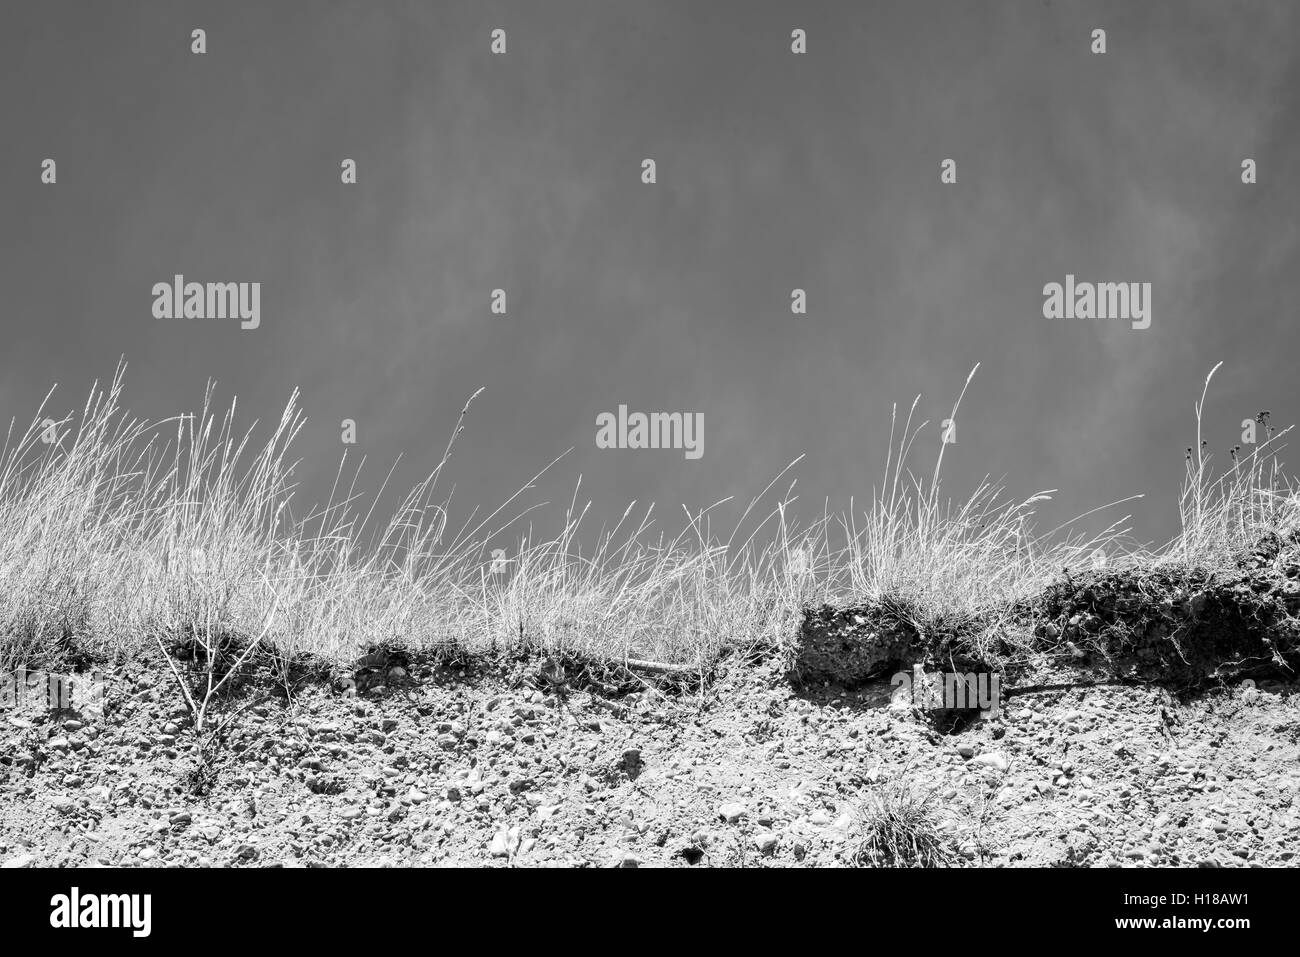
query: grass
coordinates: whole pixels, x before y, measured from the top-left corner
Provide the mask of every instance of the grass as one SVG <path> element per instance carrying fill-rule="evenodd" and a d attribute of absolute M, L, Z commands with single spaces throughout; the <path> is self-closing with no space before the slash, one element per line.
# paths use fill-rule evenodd
<path fill-rule="evenodd" d="M 864 508 L 801 526 L 794 520 L 794 484 L 777 493 L 794 463 L 774 479 L 724 537 L 711 529 L 713 507 L 689 514 L 673 536 L 660 531 L 653 508 L 627 509 L 615 525 L 588 537 L 589 514 L 576 488 L 557 536 L 536 541 L 527 522 L 537 506 L 522 504 L 545 468 L 495 510 L 454 527 L 439 482 L 474 400 L 462 409 L 438 467 L 406 495 L 385 522 L 374 514 L 388 480 L 369 498 L 359 493 L 360 471 L 341 463 L 328 504 L 295 518 L 293 443 L 304 422 L 295 394 L 262 441 L 235 427 L 235 405 L 217 412 L 210 387 L 199 412 L 152 423 L 131 418 L 122 409 L 123 367 L 106 387 L 95 386 L 81 412 L 54 423 L 46 414 L 48 395 L 25 432 L 9 430 L 0 459 L 0 669 L 65 660 L 68 656 L 129 654 L 153 642 L 168 650 L 185 641 L 213 648 L 230 635 L 247 645 L 263 638 L 283 654 L 304 651 L 346 662 L 376 643 L 469 651 L 534 649 L 613 660 L 646 659 L 707 669 L 722 651 L 789 645 L 805 604 L 851 598 L 892 598 L 913 608 L 923 627 L 967 619 L 997 622 L 988 613 L 1040 589 L 1064 568 L 1090 568 L 1099 553 L 1112 565 L 1128 562 L 1210 564 L 1269 531 L 1295 527 L 1296 499 L 1276 463 L 1277 438 L 1263 417 L 1268 439 L 1215 478 L 1202 445 L 1189 453 L 1179 536 L 1155 553 L 1130 544 L 1125 517 L 1090 535 L 1071 531 L 1098 509 L 1043 535 L 1033 530 L 1037 509 L 1055 490 L 1008 501 L 1000 485 L 986 480 L 956 502 L 942 494 L 943 444 L 931 472 L 918 475 L 909 467 L 925 422 L 914 424 L 915 400 L 901 425 L 896 407 L 885 478 Z M 492 549 L 506 540 L 513 545 L 494 561 Z"/>
<path fill-rule="evenodd" d="M 1156 563 L 1194 568 L 1215 568 L 1271 533 L 1287 535 L 1300 527 L 1300 503 L 1293 481 L 1283 474 L 1277 457 L 1281 438 L 1290 432 L 1291 426 L 1276 433 L 1269 422 L 1270 412 L 1259 412 L 1254 419 L 1265 439 L 1243 458 L 1240 444 L 1229 451 L 1231 468 L 1214 477 L 1206 450 L 1208 443 L 1201 435 L 1206 392 L 1215 373 L 1223 365 L 1220 361 L 1207 375 L 1200 399 L 1195 406 L 1197 425 L 1197 445 L 1186 450 L 1186 473 L 1180 496 L 1181 533 L 1155 557 Z"/>
<path fill-rule="evenodd" d="M 905 470 L 917 437 L 929 422 L 913 425 L 918 396 L 899 430 L 897 406 L 893 413 L 885 480 L 860 518 L 853 509 L 840 521 L 847 541 L 840 563 L 850 595 L 873 600 L 889 599 L 912 610 L 921 633 L 977 619 L 986 630 L 997 631 L 1002 613 L 1017 599 L 1031 595 L 1064 569 L 1090 568 L 1099 553 L 1120 556 L 1133 553 L 1126 541 L 1128 515 L 1092 534 L 1070 533 L 1069 529 L 1095 513 L 1126 503 L 1129 499 L 1090 511 L 1043 535 L 1033 529 L 1038 505 L 1050 500 L 1056 489 L 1041 490 L 1020 501 L 1006 499 L 1003 487 L 986 478 L 961 502 L 942 496 L 941 472 L 947 444 L 941 444 L 932 473 L 927 478 Z M 978 366 L 972 369 L 950 414 L 953 421 Z"/>
<path fill-rule="evenodd" d="M 887 783 L 869 794 L 867 803 L 858 815 L 863 836 L 853 856 L 853 864 L 870 867 L 949 867 L 959 862 L 959 855 L 953 841 L 939 827 L 937 817 L 937 793 L 933 789 L 919 795 L 902 778 Z"/>

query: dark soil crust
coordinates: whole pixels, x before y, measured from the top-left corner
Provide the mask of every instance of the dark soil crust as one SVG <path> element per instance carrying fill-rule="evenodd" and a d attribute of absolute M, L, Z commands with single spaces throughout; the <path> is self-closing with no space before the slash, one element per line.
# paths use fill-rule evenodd
<path fill-rule="evenodd" d="M 922 622 L 914 610 L 894 600 L 806 609 L 792 672 L 794 681 L 850 688 L 875 677 L 919 663 L 960 671 L 997 671 L 1006 675 L 1006 686 L 1041 684 L 1074 672 L 1081 680 L 1155 682 L 1183 692 L 1199 690 L 1228 678 L 1293 676 L 1300 658 L 1300 548 L 1296 534 L 1284 539 L 1272 534 L 1224 570 L 1180 569 L 1100 571 L 1058 579 L 1034 599 L 956 622 Z"/>

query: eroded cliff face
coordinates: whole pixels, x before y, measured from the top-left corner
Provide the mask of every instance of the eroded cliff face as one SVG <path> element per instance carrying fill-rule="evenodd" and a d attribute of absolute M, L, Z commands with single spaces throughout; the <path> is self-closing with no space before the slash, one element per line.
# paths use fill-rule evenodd
<path fill-rule="evenodd" d="M 883 601 L 806 609 L 792 672 L 795 679 L 850 686 L 916 663 L 999 670 L 1022 680 L 1054 670 L 1083 670 L 1095 679 L 1129 679 L 1158 682 L 1187 691 L 1226 678 L 1268 674 L 1289 675 L 1300 661 L 1300 535 L 1270 535 L 1225 567 L 1212 570 L 1163 566 L 1062 576 L 1036 596 L 1012 606 L 956 622 L 923 622 L 903 603 Z"/>

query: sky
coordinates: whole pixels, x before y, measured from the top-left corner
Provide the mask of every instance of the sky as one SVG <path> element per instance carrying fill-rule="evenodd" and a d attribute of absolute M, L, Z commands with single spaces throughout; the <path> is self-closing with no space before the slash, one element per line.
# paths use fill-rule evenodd
<path fill-rule="evenodd" d="M 239 421 L 274 420 L 294 388 L 309 419 L 298 443 L 302 502 L 326 496 L 340 456 L 365 457 L 372 488 L 400 456 L 392 484 L 410 487 L 437 464 L 465 400 L 481 387 L 445 475 L 462 507 L 495 507 L 556 456 L 567 452 L 527 500 L 567 503 L 578 477 L 595 524 L 616 522 L 629 501 L 656 502 L 665 528 L 728 495 L 744 505 L 802 454 L 767 504 L 794 479 L 805 520 L 867 500 L 885 469 L 892 405 L 920 396 L 916 469 L 929 474 L 954 400 L 977 362 L 945 459 L 945 491 L 960 499 L 988 473 L 1018 498 L 1057 488 L 1047 525 L 1129 496 L 1137 538 L 1160 542 L 1176 531 L 1178 489 L 1204 375 L 1223 360 L 1208 397 L 1205 434 L 1219 462 L 1261 408 L 1283 426 L 1300 420 L 1296 365 L 1300 188 L 1300 6 L 1292 2 L 822 2 L 594 0 L 83 2 L 7 0 L 0 35 L 1 419 L 28 422 L 50 386 L 67 412 L 125 356 L 129 410 L 153 418 L 197 408 L 210 379 L 221 402 L 238 395 Z M 261 282 L 261 323 L 155 317 L 153 286 L 178 274 L 197 282 Z M 1151 324 L 1043 316 L 1044 285 L 1078 281 L 1151 283 Z M 700 413 L 704 452 L 597 448 L 596 416 L 618 410 Z M 807 314 L 791 313 L 792 289 L 806 290 Z M 1256 160 L 1257 183 L 1242 183 L 1242 159 Z M 357 183 L 340 182 L 343 160 L 356 160 Z M 342 420 L 356 420 L 356 445 L 343 445 Z M 506 314 L 491 312 L 493 289 L 506 290 Z M 807 53 L 791 52 L 794 29 L 806 31 Z M 206 31 L 206 53 L 192 53 L 192 30 Z M 44 159 L 56 160 L 56 183 L 41 182 Z M 494 29 L 505 30 L 506 53 L 491 52 Z M 656 182 L 642 182 L 643 159 L 656 161 Z M 1093 30 L 1105 29 L 1106 53 L 1093 53 Z M 956 182 L 941 181 L 944 160 L 956 161 Z"/>

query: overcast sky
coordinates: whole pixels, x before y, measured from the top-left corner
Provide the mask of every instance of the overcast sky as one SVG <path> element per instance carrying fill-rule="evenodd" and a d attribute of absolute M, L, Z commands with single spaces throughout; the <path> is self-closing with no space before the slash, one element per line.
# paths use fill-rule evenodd
<path fill-rule="evenodd" d="M 1296 323 L 1300 145 L 1300 5 L 1293 2 L 810 2 L 610 0 L 68 3 L 6 0 L 0 32 L 0 277 L 4 292 L 0 417 L 26 420 L 54 382 L 66 411 L 125 354 L 131 410 L 154 417 L 197 406 L 208 378 L 239 398 L 244 418 L 273 418 L 293 387 L 304 390 L 304 496 L 324 495 L 341 451 L 340 420 L 354 418 L 375 485 L 400 452 L 399 484 L 410 485 L 435 464 L 466 397 L 483 385 L 449 473 L 462 504 L 495 505 L 555 455 L 574 446 L 540 493 L 561 500 L 580 473 L 597 521 L 617 521 L 627 500 L 656 501 L 669 521 L 730 494 L 747 502 L 794 457 L 806 518 L 868 496 L 884 465 L 891 405 L 923 392 L 919 413 L 930 420 L 916 464 L 928 473 L 947 413 L 973 363 L 982 362 L 959 417 L 946 486 L 956 496 L 990 472 L 1018 496 L 1059 487 L 1057 520 L 1135 493 L 1138 537 L 1162 540 L 1174 531 L 1177 489 L 1203 375 L 1221 359 L 1206 434 L 1218 454 L 1240 440 L 1240 421 L 1267 407 L 1281 425 L 1300 419 Z M 261 282 L 261 326 L 154 318 L 151 288 L 180 272 L 190 281 Z M 1152 283 L 1152 325 L 1043 317 L 1043 287 L 1070 274 L 1082 281 Z M 702 413 L 704 453 L 597 449 L 596 416 L 618 409 Z M 791 289 L 807 290 L 808 314 L 791 315 Z M 491 314 L 492 289 L 507 290 L 507 315 Z M 357 160 L 357 185 L 339 182 L 344 158 Z M 1245 157 L 1258 161 L 1258 184 L 1240 182 Z M 807 30 L 807 54 L 790 52 L 792 29 Z M 57 184 L 40 183 L 43 159 L 57 160 Z M 506 30 L 507 54 L 490 53 L 492 29 Z M 658 183 L 641 183 L 642 159 L 656 160 Z M 206 29 L 207 53 L 191 53 L 192 29 Z M 944 159 L 957 161 L 957 183 L 940 183 Z M 1091 53 L 1094 28 L 1106 29 L 1106 54 Z"/>

